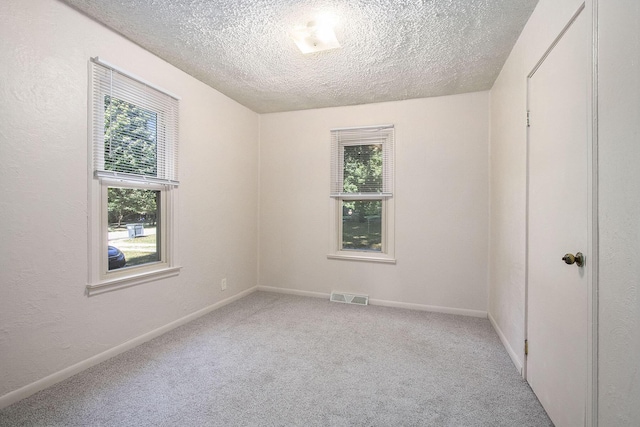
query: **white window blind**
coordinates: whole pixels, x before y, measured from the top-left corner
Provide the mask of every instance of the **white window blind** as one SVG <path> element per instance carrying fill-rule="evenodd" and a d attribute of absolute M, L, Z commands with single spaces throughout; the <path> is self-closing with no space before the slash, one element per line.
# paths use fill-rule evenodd
<path fill-rule="evenodd" d="M 175 186 L 179 184 L 178 177 L 178 114 L 179 102 L 177 98 L 142 80 L 129 75 L 97 58 L 93 58 L 91 63 L 92 75 L 92 111 L 93 155 L 94 175 L 99 178 L 112 178 L 133 181 L 142 181 Z"/>
<path fill-rule="evenodd" d="M 335 129 L 331 130 L 331 186 L 330 193 L 331 197 L 368 199 L 369 198 L 392 197 L 393 193 L 393 177 L 394 125 L 383 125 L 366 127 Z"/>

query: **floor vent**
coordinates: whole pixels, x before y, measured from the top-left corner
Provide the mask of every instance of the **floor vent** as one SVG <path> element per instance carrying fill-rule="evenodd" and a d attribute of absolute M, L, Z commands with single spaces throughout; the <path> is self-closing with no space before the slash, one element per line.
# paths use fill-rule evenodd
<path fill-rule="evenodd" d="M 331 293 L 330 301 L 350 304 L 363 305 L 368 305 L 368 296 L 364 295 L 356 295 L 344 293 L 336 292 Z"/>

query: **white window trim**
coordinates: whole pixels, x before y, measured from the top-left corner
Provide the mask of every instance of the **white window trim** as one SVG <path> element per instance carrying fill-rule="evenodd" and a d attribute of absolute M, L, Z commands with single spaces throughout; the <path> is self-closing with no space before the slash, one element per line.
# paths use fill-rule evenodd
<path fill-rule="evenodd" d="M 178 255 L 175 243 L 177 239 L 177 213 L 175 208 L 178 196 L 177 181 L 167 181 L 166 185 L 152 180 L 135 180 L 117 177 L 99 176 L 94 171 L 93 149 L 94 145 L 93 125 L 94 115 L 92 110 L 94 93 L 90 84 L 89 96 L 88 133 L 88 169 L 88 283 L 85 290 L 89 296 L 166 278 L 179 274 L 181 267 L 178 262 Z M 109 271 L 108 266 L 108 211 L 107 190 L 109 186 L 157 190 L 161 192 L 161 202 L 159 207 L 160 245 L 160 261 L 137 266 L 127 267 Z M 152 85 L 136 76 L 127 73 L 95 57 L 93 61 L 109 67 L 133 79 L 141 82 L 179 100 L 180 98 Z M 90 68 L 89 79 L 93 78 Z"/>
<path fill-rule="evenodd" d="M 394 172 L 395 168 L 392 164 L 386 166 L 391 168 L 390 179 L 391 193 L 379 193 L 347 194 L 330 192 L 330 245 L 327 257 L 329 259 L 371 262 L 396 264 L 395 251 L 395 201 L 393 195 Z M 342 250 L 342 237 L 343 215 L 342 204 L 343 200 L 381 200 L 382 210 L 382 229 L 381 233 L 382 251 Z M 338 129 L 332 130 L 351 130 L 395 127 L 391 125 L 381 125 L 379 126 L 368 126 Z M 384 146 L 384 150 L 391 150 L 389 158 L 393 164 L 395 143 L 390 146 Z M 341 151 L 337 153 L 331 152 L 332 158 L 337 155 L 338 160 L 341 165 L 343 153 Z"/>

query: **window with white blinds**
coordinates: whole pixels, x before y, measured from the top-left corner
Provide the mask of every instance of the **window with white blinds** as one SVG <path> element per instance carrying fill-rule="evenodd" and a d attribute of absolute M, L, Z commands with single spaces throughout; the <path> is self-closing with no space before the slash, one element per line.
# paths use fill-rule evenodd
<path fill-rule="evenodd" d="M 375 126 L 331 129 L 331 178 L 330 191 L 331 215 L 330 220 L 331 226 L 330 251 L 327 258 L 394 263 L 394 202 L 393 198 L 394 186 L 394 125 L 381 125 Z"/>
<path fill-rule="evenodd" d="M 360 199 L 373 198 L 387 198 L 393 196 L 393 167 L 394 125 L 389 125 L 364 127 L 335 129 L 331 131 L 331 186 L 330 193 L 331 197 L 343 198 L 356 197 Z"/>
<path fill-rule="evenodd" d="M 90 295 L 113 290 L 178 274 L 180 267 L 176 265 L 177 251 L 174 242 L 177 221 L 175 203 L 178 185 L 178 139 L 179 97 L 96 57 L 90 60 L 90 87 L 89 124 L 92 136 L 89 142 L 90 184 L 89 249 L 89 281 L 87 288 Z"/>
<path fill-rule="evenodd" d="M 98 178 L 114 178 L 129 181 L 140 181 L 178 186 L 178 98 L 142 80 L 126 74 L 117 68 L 97 58 L 91 60 L 92 78 L 92 109 L 93 157 L 94 175 Z"/>

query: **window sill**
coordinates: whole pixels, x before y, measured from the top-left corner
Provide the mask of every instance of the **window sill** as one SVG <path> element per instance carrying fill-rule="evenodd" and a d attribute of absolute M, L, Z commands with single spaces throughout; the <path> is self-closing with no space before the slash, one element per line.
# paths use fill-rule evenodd
<path fill-rule="evenodd" d="M 379 256 L 367 255 L 363 255 L 360 253 L 356 254 L 352 254 L 342 252 L 335 254 L 328 254 L 327 259 L 345 260 L 367 262 L 381 263 L 392 264 L 396 264 L 396 259 L 388 256 L 385 254 Z"/>
<path fill-rule="evenodd" d="M 116 278 L 103 280 L 94 284 L 88 284 L 86 287 L 88 296 L 92 296 L 111 291 L 123 288 L 137 285 L 178 275 L 182 267 L 178 266 L 179 267 L 170 267 L 157 270 L 140 273 L 133 273 L 129 275 Z"/>

